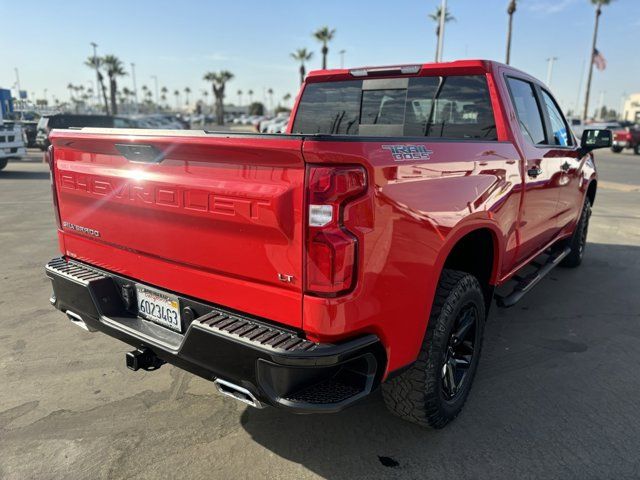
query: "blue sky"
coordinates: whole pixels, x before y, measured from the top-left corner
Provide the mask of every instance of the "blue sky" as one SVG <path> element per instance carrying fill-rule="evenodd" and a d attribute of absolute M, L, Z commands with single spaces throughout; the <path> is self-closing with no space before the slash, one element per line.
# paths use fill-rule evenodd
<path fill-rule="evenodd" d="M 286 93 L 295 94 L 298 87 L 297 66 L 288 54 L 300 46 L 313 49 L 317 54 L 308 67 L 318 68 L 320 64 L 319 46 L 310 33 L 325 24 L 338 30 L 329 55 L 329 66 L 339 67 L 339 50 L 346 49 L 346 66 L 431 62 L 434 56 L 435 42 L 434 23 L 426 17 L 441 3 L 437 0 L 325 0 L 318 2 L 283 0 L 248 0 L 222 1 L 111 0 L 107 2 L 70 0 L 61 2 L 0 0 L 3 27 L 0 31 L 0 87 L 9 88 L 15 83 L 14 67 L 19 68 L 22 88 L 42 98 L 44 89 L 63 100 L 69 97 L 65 86 L 70 82 L 88 86 L 94 77 L 82 61 L 91 53 L 90 41 L 98 42 L 99 54 L 114 53 L 128 64 L 135 61 L 138 89 L 144 84 L 153 89 L 152 75 L 157 75 L 160 86 L 167 86 L 169 90 L 191 88 L 198 98 L 207 84 L 201 78 L 206 71 L 225 69 L 233 71 L 236 77 L 229 86 L 229 101 L 235 101 L 237 89 L 256 91 L 254 98 L 261 101 L 264 89 L 273 88 L 278 99 Z M 564 109 L 574 108 L 582 70 L 590 48 L 594 11 L 588 0 L 521 0 L 514 21 L 512 64 L 545 81 L 547 70 L 546 57 L 559 57 L 554 69 L 552 87 Z M 640 0 L 615 0 L 603 12 L 598 47 L 608 60 L 608 69 L 594 72 L 592 108 L 599 103 L 601 90 L 606 105 L 618 110 L 623 93 L 640 92 L 640 58 L 636 50 L 640 25 Z M 504 60 L 508 0 L 449 0 L 449 9 L 457 21 L 447 25 L 444 52 L 444 59 L 477 58 Z M 131 89 L 131 76 L 120 81 Z"/>

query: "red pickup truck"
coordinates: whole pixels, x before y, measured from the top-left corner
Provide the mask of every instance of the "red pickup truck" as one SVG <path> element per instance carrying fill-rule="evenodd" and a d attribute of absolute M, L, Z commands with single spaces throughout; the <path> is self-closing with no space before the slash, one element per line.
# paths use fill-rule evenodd
<path fill-rule="evenodd" d="M 480 354 L 485 320 L 492 301 L 510 307 L 557 264 L 576 267 L 582 259 L 597 182 L 592 149 L 611 146 L 611 131 L 587 130 L 578 143 L 551 93 L 536 79 L 511 67 L 490 61 L 460 61 L 448 63 L 311 72 L 303 85 L 286 134 L 268 135 L 222 132 L 89 129 L 51 131 L 49 157 L 61 255 L 45 267 L 54 289 L 50 302 L 74 323 L 90 331 L 101 331 L 135 347 L 125 358 L 130 369 L 154 370 L 167 362 L 213 381 L 220 392 L 256 407 L 272 405 L 298 412 L 335 412 L 353 404 L 381 385 L 385 402 L 393 413 L 418 424 L 440 428 L 457 416 L 469 394 Z"/>
<path fill-rule="evenodd" d="M 620 153 L 625 149 L 632 149 L 636 155 L 640 155 L 640 125 L 634 126 L 616 130 L 613 131 L 613 141 L 611 149 L 615 153 Z"/>

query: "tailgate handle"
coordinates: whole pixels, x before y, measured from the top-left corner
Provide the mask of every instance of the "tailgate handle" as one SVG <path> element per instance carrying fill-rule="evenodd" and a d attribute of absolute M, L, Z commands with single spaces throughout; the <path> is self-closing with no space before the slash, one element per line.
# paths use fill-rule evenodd
<path fill-rule="evenodd" d="M 133 162 L 148 163 L 160 163 L 164 158 L 164 153 L 152 145 L 138 144 L 115 144 L 115 147 L 124 157 Z"/>

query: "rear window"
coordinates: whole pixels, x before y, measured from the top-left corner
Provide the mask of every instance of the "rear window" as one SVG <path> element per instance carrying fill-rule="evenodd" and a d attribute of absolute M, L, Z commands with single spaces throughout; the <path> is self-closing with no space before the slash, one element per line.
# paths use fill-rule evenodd
<path fill-rule="evenodd" d="M 292 132 L 300 134 L 330 134 L 384 136 L 401 136 L 497 140 L 495 122 L 486 77 L 479 75 L 468 76 L 424 77 L 385 79 L 374 79 L 334 82 L 313 83 L 306 86 L 295 119 Z"/>

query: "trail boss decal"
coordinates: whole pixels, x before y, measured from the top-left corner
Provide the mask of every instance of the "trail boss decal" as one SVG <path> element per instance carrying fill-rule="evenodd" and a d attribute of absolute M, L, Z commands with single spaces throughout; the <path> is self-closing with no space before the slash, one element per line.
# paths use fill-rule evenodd
<path fill-rule="evenodd" d="M 382 145 L 382 149 L 390 151 L 394 160 L 396 161 L 419 160 L 429 160 L 433 151 L 428 149 L 423 145 Z"/>

